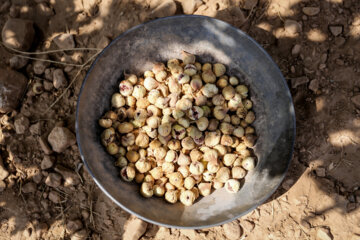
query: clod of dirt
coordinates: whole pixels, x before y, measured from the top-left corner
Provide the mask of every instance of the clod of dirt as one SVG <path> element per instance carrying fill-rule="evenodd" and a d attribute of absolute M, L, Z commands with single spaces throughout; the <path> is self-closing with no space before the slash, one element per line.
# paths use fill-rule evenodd
<path fill-rule="evenodd" d="M 102 49 L 103 49 L 109 45 L 111 41 L 108 37 L 104 36 L 102 36 L 99 41 L 97 45 L 97 48 Z"/>
<path fill-rule="evenodd" d="M 196 237 L 196 231 L 192 229 L 180 229 L 180 233 L 184 235 L 189 239 L 195 239 Z"/>
<path fill-rule="evenodd" d="M 53 166 L 55 162 L 55 158 L 51 156 L 45 155 L 41 163 L 41 169 L 44 170 L 51 168 Z"/>
<path fill-rule="evenodd" d="M 309 88 L 311 90 L 315 93 L 317 93 L 319 89 L 319 84 L 320 84 L 318 79 L 314 79 L 310 81 Z"/>
<path fill-rule="evenodd" d="M 28 80 L 21 73 L 8 69 L 0 68 L 0 112 L 4 113 L 12 110 L 17 107 L 26 88 Z"/>
<path fill-rule="evenodd" d="M 61 153 L 67 148 L 72 145 L 76 143 L 76 139 L 74 134 L 68 129 L 64 127 L 55 127 L 50 133 L 48 137 L 48 141 L 55 152 Z"/>
<path fill-rule="evenodd" d="M 64 33 L 65 34 L 60 34 L 56 36 L 53 40 L 56 45 L 61 49 L 66 49 L 75 48 L 75 43 L 74 38 L 72 34 Z"/>
<path fill-rule="evenodd" d="M 41 125 L 40 121 L 36 123 L 31 125 L 29 128 L 30 133 L 33 135 L 41 135 Z"/>
<path fill-rule="evenodd" d="M 3 164 L 3 161 L 0 155 L 0 180 L 3 180 L 8 177 L 9 173 L 5 168 Z"/>
<path fill-rule="evenodd" d="M 83 224 L 82 224 L 81 220 L 77 219 L 73 220 L 69 220 L 66 225 L 66 229 L 67 233 L 72 234 L 79 230 L 83 228 Z"/>
<path fill-rule="evenodd" d="M 258 0 L 245 0 L 243 7 L 244 9 L 249 10 L 253 9 L 258 3 Z"/>
<path fill-rule="evenodd" d="M 35 31 L 33 26 L 33 22 L 28 20 L 18 19 L 15 18 L 13 19 L 10 18 L 5 24 L 2 31 L 2 40 L 5 45 L 19 50 L 23 50 L 25 51 L 29 50 L 33 42 L 34 37 L 35 35 Z"/>
<path fill-rule="evenodd" d="M 47 177 L 45 181 L 45 184 L 51 187 L 55 188 L 60 186 L 61 184 L 61 180 L 62 176 L 57 173 L 50 173 Z"/>
<path fill-rule="evenodd" d="M 43 177 L 42 176 L 39 172 L 38 174 L 34 175 L 32 179 L 35 183 L 40 184 L 42 180 Z"/>
<path fill-rule="evenodd" d="M 9 59 L 9 64 L 12 69 L 16 69 L 16 70 L 20 69 L 24 67 L 28 64 L 28 59 L 17 56 L 14 56 Z"/>
<path fill-rule="evenodd" d="M 23 193 L 27 194 L 28 193 L 32 193 L 36 191 L 37 187 L 35 183 L 33 182 L 29 182 L 27 183 L 24 185 L 23 185 L 21 189 Z"/>
<path fill-rule="evenodd" d="M 186 14 L 193 14 L 196 10 L 202 3 L 202 1 L 198 0 L 183 0 L 182 2 L 181 0 L 182 9 L 183 7 L 183 12 Z"/>
<path fill-rule="evenodd" d="M 343 26 L 329 26 L 330 31 L 335 37 L 339 36 L 342 32 L 343 30 Z"/>
<path fill-rule="evenodd" d="M 48 229 L 48 225 L 45 223 L 44 222 L 36 224 L 35 228 L 35 232 L 37 237 L 40 238 L 44 235 L 42 234 L 45 234 Z"/>
<path fill-rule="evenodd" d="M 63 177 L 64 181 L 64 186 L 66 187 L 76 185 L 80 183 L 80 182 L 79 178 L 75 172 L 60 165 L 57 165 L 54 170 L 59 173 Z"/>
<path fill-rule="evenodd" d="M 133 216 L 125 223 L 124 229 L 123 240 L 138 240 L 145 232 L 148 224 L 145 222 Z"/>
<path fill-rule="evenodd" d="M 18 134 L 24 134 L 29 127 L 30 123 L 29 119 L 28 118 L 24 116 L 21 116 L 17 118 L 14 122 L 14 127 L 17 135 Z"/>
<path fill-rule="evenodd" d="M 85 229 L 83 229 L 73 234 L 70 239 L 73 240 L 83 240 L 87 239 L 88 233 Z"/>
<path fill-rule="evenodd" d="M 49 155 L 53 152 L 50 147 L 46 141 L 43 137 L 39 137 L 38 140 L 40 147 L 45 154 Z"/>
<path fill-rule="evenodd" d="M 54 14 L 53 10 L 49 7 L 47 5 L 45 2 L 41 2 L 36 5 L 36 12 L 41 15 L 48 17 L 53 16 L 51 15 L 55 15 Z"/>
<path fill-rule="evenodd" d="M 49 63 L 44 61 L 38 60 L 36 60 L 33 64 L 33 69 L 34 73 L 38 75 L 42 75 L 45 71 L 45 70 L 49 65 Z M 46 60 L 44 59 L 47 59 L 47 56 L 43 56 L 39 58 Z"/>
<path fill-rule="evenodd" d="M 333 237 L 329 229 L 325 228 L 320 228 L 317 231 L 316 235 L 317 239 L 318 240 L 332 240 L 333 238 Z"/>
<path fill-rule="evenodd" d="M 320 8 L 318 7 L 306 7 L 302 8 L 303 13 L 309 16 L 314 16 L 318 14 L 319 14 L 320 10 Z"/>
<path fill-rule="evenodd" d="M 174 15 L 177 9 L 176 4 L 173 0 L 165 0 L 154 9 L 151 13 L 151 18 L 157 18 L 169 16 Z M 159 1 L 154 0 L 157 2 Z"/>
<path fill-rule="evenodd" d="M 351 99 L 351 100 L 356 107 L 360 109 L 360 95 L 355 95 L 357 96 L 353 96 Z"/>
<path fill-rule="evenodd" d="M 234 222 L 227 223 L 223 225 L 223 229 L 226 237 L 231 240 L 236 240 L 240 238 L 242 234 L 242 230 L 239 224 L 238 223 L 233 221 Z"/>
<path fill-rule="evenodd" d="M 53 191 L 53 190 L 49 192 L 48 199 L 54 203 L 60 203 L 61 199 L 59 193 L 55 191 Z"/>
<path fill-rule="evenodd" d="M 58 89 L 66 86 L 67 84 L 67 80 L 64 73 L 62 69 L 57 69 L 53 71 L 53 84 L 56 89 Z"/>
<path fill-rule="evenodd" d="M 6 183 L 4 181 L 0 180 L 0 192 L 3 192 L 6 188 Z"/>
<path fill-rule="evenodd" d="M 292 35 L 299 33 L 302 31 L 302 27 L 301 24 L 294 20 L 286 19 L 288 20 L 285 20 L 284 24 L 284 28 L 286 32 Z"/>
<path fill-rule="evenodd" d="M 291 52 L 293 56 L 298 56 L 300 53 L 301 49 L 301 45 L 299 44 L 295 44 L 294 47 L 293 47 Z"/>
<path fill-rule="evenodd" d="M 253 222 L 246 220 L 242 221 L 241 220 L 241 225 L 245 232 L 246 231 L 248 233 L 252 232 L 255 227 L 255 224 Z"/>
<path fill-rule="evenodd" d="M 291 79 L 291 84 L 292 88 L 296 88 L 301 85 L 308 83 L 309 81 L 308 77 L 304 76 L 300 77 Z"/>

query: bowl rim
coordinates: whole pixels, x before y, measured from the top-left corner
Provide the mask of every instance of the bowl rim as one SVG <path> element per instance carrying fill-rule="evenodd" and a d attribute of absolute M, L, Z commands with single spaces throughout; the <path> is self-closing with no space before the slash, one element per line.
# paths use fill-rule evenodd
<path fill-rule="evenodd" d="M 108 197 L 117 205 L 129 213 L 149 223 L 169 228 L 186 229 L 201 229 L 219 226 L 233 221 L 247 214 L 263 204 L 273 195 L 283 181 L 286 176 L 292 161 L 296 136 L 296 118 L 292 95 L 284 77 L 278 66 L 269 54 L 265 50 L 262 46 L 251 37 L 240 29 L 228 23 L 213 17 L 198 15 L 175 15 L 166 17 L 159 18 L 139 24 L 127 30 L 112 40 L 110 44 L 103 49 L 97 56 L 84 77 L 77 100 L 75 128 L 76 132 L 76 138 L 81 158 L 88 172 L 94 181 L 101 190 Z M 89 75 L 99 59 L 104 53 L 108 49 L 120 39 L 131 32 L 149 23 L 160 22 L 169 19 L 173 19 L 176 18 L 195 18 L 208 19 L 212 21 L 219 21 L 246 38 L 260 49 L 275 67 L 276 71 L 278 71 L 285 87 L 288 91 L 291 102 L 290 106 L 293 124 L 293 136 L 290 153 L 291 153 L 287 166 L 276 187 L 266 195 L 264 199 L 257 204 L 245 211 L 229 219 L 216 223 L 207 225 L 195 226 L 183 226 L 167 224 L 152 220 L 142 216 L 131 210 L 119 202 L 104 188 L 100 182 L 94 175 L 90 169 L 85 159 L 80 141 L 78 122 L 79 106 L 81 95 Z"/>

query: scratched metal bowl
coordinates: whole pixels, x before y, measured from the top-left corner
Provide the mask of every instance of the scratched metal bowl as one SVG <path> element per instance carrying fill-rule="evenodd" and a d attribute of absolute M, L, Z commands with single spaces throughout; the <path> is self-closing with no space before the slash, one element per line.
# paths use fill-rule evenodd
<path fill-rule="evenodd" d="M 240 217 L 260 205 L 271 196 L 283 180 L 291 160 L 295 134 L 295 114 L 289 89 L 279 69 L 267 53 L 250 37 L 235 27 L 216 19 L 202 16 L 175 16 L 155 20 L 132 28 L 115 39 L 98 57 L 89 71 L 83 83 L 78 101 L 76 117 L 76 129 L 77 139 L 82 159 L 93 179 L 106 195 L 122 208 L 148 222 L 168 227 L 197 229 L 220 225 Z M 250 87 L 250 97 L 253 102 L 256 117 L 255 126 L 258 137 L 255 150 L 258 161 L 256 168 L 247 174 L 244 185 L 237 194 L 229 194 L 223 189 L 216 190 L 209 196 L 201 198 L 192 206 L 186 207 L 179 203 L 172 205 L 159 198 L 146 199 L 140 196 L 138 184 L 124 182 L 119 177 L 119 169 L 114 167 L 114 160 L 105 150 L 100 141 L 101 129 L 96 121 L 110 108 L 110 99 L 112 94 L 118 90 L 118 85 L 123 76 L 124 71 L 131 73 L 140 74 L 152 68 L 154 62 L 164 62 L 172 58 L 180 58 L 181 49 L 196 54 L 198 62 L 220 62 L 226 65 L 228 70 L 227 74 L 237 76 Z"/>

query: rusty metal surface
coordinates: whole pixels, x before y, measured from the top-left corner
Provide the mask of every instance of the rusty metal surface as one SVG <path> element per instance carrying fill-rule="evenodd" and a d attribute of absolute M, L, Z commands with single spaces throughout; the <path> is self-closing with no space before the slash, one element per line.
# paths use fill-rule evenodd
<path fill-rule="evenodd" d="M 88 73 L 82 87 L 77 106 L 76 133 L 82 158 L 88 170 L 100 188 L 117 204 L 129 212 L 149 222 L 169 227 L 184 228 L 203 228 L 222 224 L 242 216 L 264 202 L 277 188 L 286 174 L 291 158 L 295 135 L 295 115 L 290 93 L 285 81 L 279 69 L 269 56 L 257 43 L 244 33 L 228 24 L 212 18 L 200 16 L 174 16 L 153 21 L 134 27 L 117 38 L 107 47 L 97 59 Z M 226 74 L 239 76 L 241 82 L 250 86 L 250 94 L 256 116 L 255 127 L 259 137 L 255 149 L 258 160 L 256 168 L 246 176 L 245 183 L 239 192 L 235 194 L 229 194 L 223 189 L 217 190 L 209 196 L 202 198 L 192 206 L 186 207 L 179 203 L 174 205 L 168 204 L 162 199 L 155 198 L 145 199 L 139 193 L 139 186 L 134 183 L 130 184 L 122 181 L 119 177 L 119 171 L 113 165 L 114 159 L 107 154 L 99 139 L 101 130 L 96 121 L 110 108 L 110 100 L 111 94 L 118 90 L 118 85 L 124 71 L 139 74 L 152 68 L 152 64 L 157 61 L 166 61 L 171 58 L 180 58 L 181 49 L 197 55 L 197 60 L 201 62 L 222 62 L 230 69 Z"/>

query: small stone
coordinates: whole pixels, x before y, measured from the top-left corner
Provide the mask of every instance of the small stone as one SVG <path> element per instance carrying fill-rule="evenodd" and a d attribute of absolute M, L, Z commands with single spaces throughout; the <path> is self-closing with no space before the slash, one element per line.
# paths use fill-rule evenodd
<path fill-rule="evenodd" d="M 28 81 L 25 76 L 20 73 L 13 70 L 9 69 L 0 68 L 0 113 L 5 113 L 14 110 L 18 105 L 20 101 L 27 86 Z"/>
<path fill-rule="evenodd" d="M 301 85 L 305 84 L 309 82 L 309 79 L 305 76 L 300 77 L 291 79 L 291 82 L 292 88 L 296 88 Z"/>
<path fill-rule="evenodd" d="M 301 45 L 299 44 L 295 44 L 297 45 L 293 45 L 295 46 L 293 47 L 291 52 L 293 56 L 298 56 L 300 53 L 301 49 Z"/>
<path fill-rule="evenodd" d="M 44 76 L 46 80 L 53 81 L 53 73 L 55 69 L 53 68 L 46 68 L 44 72 Z"/>
<path fill-rule="evenodd" d="M 288 179 L 286 180 L 282 183 L 282 187 L 287 191 L 289 190 L 294 183 L 294 180 L 292 179 Z"/>
<path fill-rule="evenodd" d="M 6 169 L 3 164 L 3 161 L 0 155 L 0 180 L 3 180 L 8 177 L 9 173 Z"/>
<path fill-rule="evenodd" d="M 74 68 L 73 66 L 67 66 L 64 68 L 64 72 L 68 73 L 72 71 Z"/>
<path fill-rule="evenodd" d="M 79 178 L 75 172 L 71 170 L 60 165 L 57 165 L 54 170 L 59 173 L 63 177 L 64 181 L 64 186 L 66 187 L 76 185 L 78 185 L 80 182 Z"/>
<path fill-rule="evenodd" d="M 330 25 L 332 26 L 329 26 L 330 31 L 333 35 L 333 36 L 337 37 L 338 36 L 342 33 L 343 29 L 343 26 L 334 25 Z"/>
<path fill-rule="evenodd" d="M 35 32 L 32 21 L 14 18 L 10 18 L 5 24 L 2 31 L 2 40 L 4 44 L 8 47 L 14 48 L 20 50 L 26 51 L 30 49 L 31 45 L 32 45 L 35 34 Z"/>
<path fill-rule="evenodd" d="M 302 9 L 303 13 L 309 16 L 313 16 L 317 15 L 320 11 L 320 8 L 318 7 L 305 7 L 303 8 Z"/>
<path fill-rule="evenodd" d="M 68 129 L 64 127 L 55 127 L 50 133 L 48 137 L 48 141 L 55 152 L 61 153 L 67 148 L 72 145 L 76 143 L 76 139 L 74 134 Z"/>
<path fill-rule="evenodd" d="M 97 48 L 102 49 L 103 49 L 109 45 L 111 41 L 108 37 L 104 36 L 102 36 L 99 41 L 97 45 Z"/>
<path fill-rule="evenodd" d="M 45 70 L 49 65 L 49 63 L 44 61 L 38 60 L 36 60 L 33 64 L 33 69 L 34 73 L 38 75 L 42 75 L 45 71 Z M 41 59 L 47 59 L 47 57 L 41 57 Z"/>
<path fill-rule="evenodd" d="M 42 180 L 42 176 L 40 173 L 35 175 L 32 177 L 32 179 L 36 184 L 40 184 Z"/>
<path fill-rule="evenodd" d="M 258 0 L 245 0 L 243 7 L 244 9 L 249 10 L 253 9 L 258 3 Z"/>
<path fill-rule="evenodd" d="M 54 69 L 53 76 L 53 84 L 56 89 L 58 89 L 66 86 L 67 84 L 67 80 L 64 73 L 62 69 L 56 69 L 55 71 Z"/>
<path fill-rule="evenodd" d="M 45 154 L 49 155 L 53 152 L 50 147 L 46 141 L 43 137 L 39 137 L 38 140 L 39 144 L 41 148 Z"/>
<path fill-rule="evenodd" d="M 86 220 L 88 219 L 90 215 L 88 211 L 86 210 L 82 210 L 81 213 L 83 219 Z"/>
<path fill-rule="evenodd" d="M 50 191 L 48 197 L 50 201 L 53 201 L 51 202 L 58 204 L 56 203 L 60 203 L 61 199 L 59 193 L 55 191 L 51 190 L 53 191 Z"/>
<path fill-rule="evenodd" d="M 162 1 L 151 13 L 151 17 L 154 18 L 158 18 L 162 17 L 171 16 L 175 14 L 177 7 L 176 8 L 176 3 L 172 0 L 164 0 L 166 1 Z"/>
<path fill-rule="evenodd" d="M 181 234 L 185 235 L 188 239 L 195 239 L 196 237 L 196 231 L 192 229 L 180 229 Z"/>
<path fill-rule="evenodd" d="M 235 221 L 229 223 L 227 223 L 223 225 L 224 232 L 226 237 L 231 240 L 237 240 L 241 237 L 242 233 L 242 230 L 239 224 Z"/>
<path fill-rule="evenodd" d="M 83 224 L 82 224 L 81 220 L 77 219 L 75 220 L 71 220 L 67 222 L 66 226 L 66 230 L 68 234 L 72 234 L 79 230 L 83 228 Z"/>
<path fill-rule="evenodd" d="M 310 81 L 309 88 L 311 90 L 315 93 L 317 93 L 319 89 L 319 81 L 318 79 L 314 79 Z"/>
<path fill-rule="evenodd" d="M 242 221 L 241 220 L 241 225 L 244 230 L 249 233 L 252 232 L 255 227 L 255 224 L 253 222 L 246 220 Z"/>
<path fill-rule="evenodd" d="M 301 24 L 294 20 L 287 19 L 284 24 L 284 28 L 286 32 L 292 35 L 296 34 L 302 31 L 302 27 Z"/>
<path fill-rule="evenodd" d="M 138 240 L 145 232 L 148 224 L 145 222 L 133 216 L 131 216 L 129 220 L 125 223 L 123 236 L 123 240 Z"/>
<path fill-rule="evenodd" d="M 181 3 L 184 14 L 192 14 L 194 13 L 196 9 L 195 10 L 196 4 L 196 0 L 182 0 Z"/>
<path fill-rule="evenodd" d="M 0 180 L 0 192 L 3 192 L 6 188 L 6 183 L 4 181 Z"/>
<path fill-rule="evenodd" d="M 54 43 L 61 49 L 68 49 L 75 48 L 75 43 L 73 35 L 71 34 L 65 33 L 67 34 L 60 34 L 53 39 Z"/>
<path fill-rule="evenodd" d="M 54 164 L 55 162 L 55 158 L 51 156 L 47 155 L 45 155 L 41 163 L 41 169 L 44 170 L 51 168 Z"/>
<path fill-rule="evenodd" d="M 51 187 L 55 188 L 60 186 L 61 184 L 61 180 L 62 176 L 57 173 L 50 173 L 47 177 L 45 181 L 45 184 Z"/>
<path fill-rule="evenodd" d="M 333 237 L 329 229 L 323 228 L 319 228 L 317 231 L 316 236 L 318 240 L 332 240 L 333 238 Z"/>
<path fill-rule="evenodd" d="M 81 230 L 73 234 L 70 239 L 73 240 L 86 240 L 88 236 L 88 232 L 84 229 Z"/>
<path fill-rule="evenodd" d="M 32 193 L 36 191 L 37 189 L 37 187 L 35 183 L 33 182 L 29 182 L 27 183 L 24 185 L 23 185 L 21 189 L 23 193 L 27 194 L 28 193 Z"/>
<path fill-rule="evenodd" d="M 18 117 L 14 122 L 14 125 L 16 133 L 17 134 L 24 134 L 29 127 L 30 124 L 29 119 L 24 116 L 22 116 Z"/>
<path fill-rule="evenodd" d="M 39 120 L 37 123 L 33 124 L 29 127 L 29 130 L 32 135 L 41 135 L 41 123 Z"/>
<path fill-rule="evenodd" d="M 28 63 L 28 59 L 18 56 L 14 56 L 9 59 L 9 64 L 12 69 L 17 69 L 15 70 L 21 69 L 27 65 Z"/>
<path fill-rule="evenodd" d="M 345 45 L 346 39 L 342 37 L 336 37 L 335 40 L 335 45 L 338 46 L 342 46 L 344 43 Z"/>
<path fill-rule="evenodd" d="M 44 90 L 49 91 L 51 91 L 54 87 L 53 83 L 49 81 L 45 81 L 44 79 L 43 84 Z"/>

